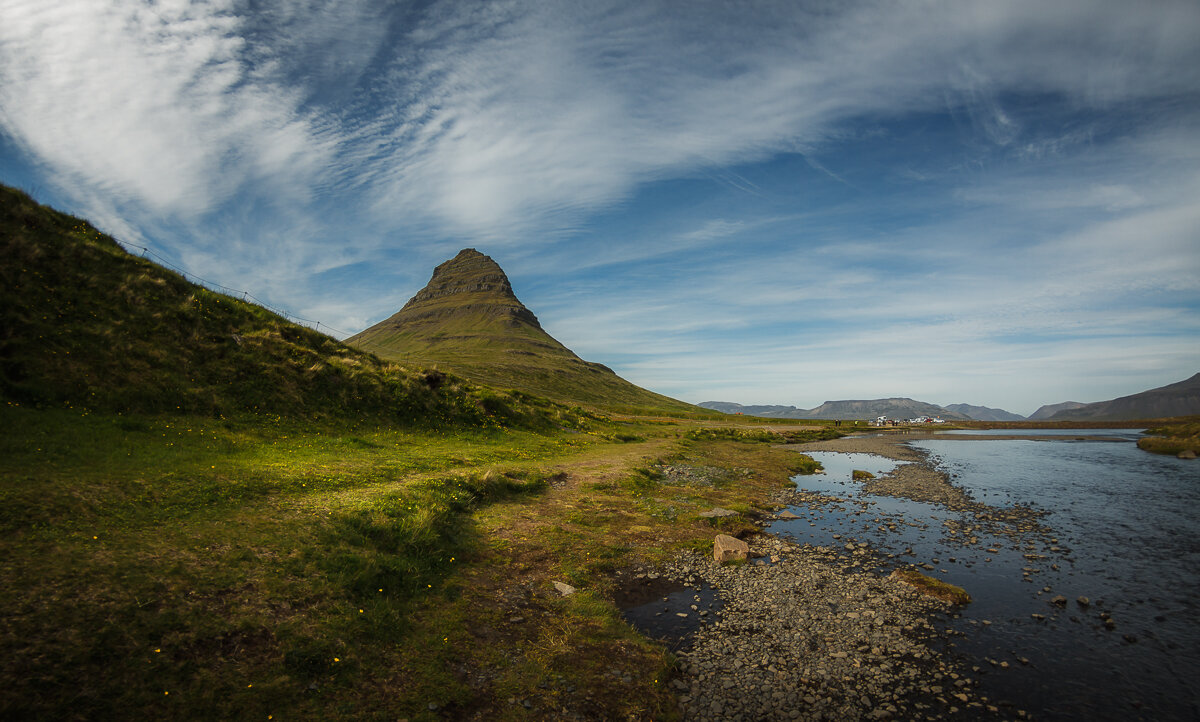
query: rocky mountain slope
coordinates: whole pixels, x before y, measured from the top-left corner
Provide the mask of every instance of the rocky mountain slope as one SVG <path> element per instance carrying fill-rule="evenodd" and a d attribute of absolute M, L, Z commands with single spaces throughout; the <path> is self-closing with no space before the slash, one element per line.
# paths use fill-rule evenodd
<path fill-rule="evenodd" d="M 564 402 L 581 403 L 604 408 L 635 408 L 671 411 L 697 411 L 695 406 L 645 390 L 621 378 L 607 367 L 581 359 L 544 330 L 533 312 L 518 300 L 504 271 L 494 260 L 474 249 L 465 249 L 436 268 L 429 283 L 392 316 L 346 339 L 346 343 L 385 359 L 438 367 L 479 383 L 528 392 Z"/>

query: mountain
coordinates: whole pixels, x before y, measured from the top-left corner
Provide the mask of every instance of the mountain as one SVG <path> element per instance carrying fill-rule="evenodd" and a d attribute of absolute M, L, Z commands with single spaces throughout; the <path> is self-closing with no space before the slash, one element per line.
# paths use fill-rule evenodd
<path fill-rule="evenodd" d="M 19 405 L 143 413 L 199 414 L 270 413 L 279 415 L 369 417 L 420 424 L 480 423 L 513 410 L 533 408 L 530 401 L 465 387 L 444 376 L 389 364 L 258 306 L 188 282 L 181 275 L 132 254 L 85 221 L 42 206 L 20 191 L 0 185 L 0 398 Z"/>
<path fill-rule="evenodd" d="M 731 402 L 707 401 L 697 404 L 701 407 L 729 414 L 742 414 L 752 416 L 774 418 L 812 418 L 807 415 L 809 411 L 792 406 L 770 405 L 752 405 L 746 406 Z"/>
<path fill-rule="evenodd" d="M 527 392 L 569 403 L 580 403 L 605 408 L 633 408 L 672 411 L 696 411 L 696 407 L 643 389 L 617 376 L 610 368 L 583 360 L 547 333 L 533 313 L 518 300 L 504 271 L 493 259 L 469 247 L 435 268 L 431 280 L 394 315 L 346 339 L 347 344 L 389 360 L 435 366 L 482 384 Z"/>
<path fill-rule="evenodd" d="M 937 405 L 905 398 L 888 398 L 890 399 L 828 401 L 813 409 L 802 409 L 791 406 L 744 406 L 729 402 L 703 402 L 699 406 L 728 413 L 742 413 L 748 415 L 784 418 L 870 420 L 882 415 L 900 419 L 922 416 L 938 416 L 948 419 L 967 419 L 967 416 Z"/>
<path fill-rule="evenodd" d="M 937 405 L 905 398 L 887 398 L 889 399 L 828 401 L 810 411 L 809 418 L 824 419 L 872 419 L 884 415 L 892 419 L 903 419 L 921 416 L 939 416 L 946 419 L 966 419 L 967 417 Z"/>
<path fill-rule="evenodd" d="M 1051 420 L 1086 420 L 1109 421 L 1159 418 L 1200 414 L 1200 372 L 1184 381 L 1107 401 L 1092 403 L 1060 411 L 1050 416 Z"/>
<path fill-rule="evenodd" d="M 1025 417 L 1001 409 L 960 403 L 945 406 L 946 409 L 978 421 L 1024 421 Z"/>
<path fill-rule="evenodd" d="M 1044 405 L 1038 409 L 1026 419 L 1036 421 L 1048 420 L 1058 414 L 1063 412 L 1081 408 L 1088 404 L 1078 402 L 1069 401 L 1056 404 Z"/>

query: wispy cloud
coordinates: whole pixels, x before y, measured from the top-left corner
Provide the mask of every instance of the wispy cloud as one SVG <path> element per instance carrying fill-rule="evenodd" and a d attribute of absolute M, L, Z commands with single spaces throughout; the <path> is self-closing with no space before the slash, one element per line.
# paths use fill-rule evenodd
<path fill-rule="evenodd" d="M 130 241 L 160 246 L 197 272 L 257 291 L 350 332 L 385 315 L 427 278 L 427 269 L 466 244 L 519 261 L 536 311 L 584 355 L 603 357 L 613 344 L 644 349 L 631 369 L 693 368 L 661 388 L 689 396 L 698 388 L 723 388 L 717 374 L 752 364 L 767 386 L 841 367 L 869 371 L 883 338 L 894 365 L 917 375 L 924 348 L 971 347 L 942 356 L 964 367 L 1024 369 L 1037 336 L 1071 337 L 1075 349 L 1105 328 L 1136 336 L 1158 309 L 1195 308 L 1200 149 L 1200 6 L 1187 0 L 1134 4 L 1119 0 L 689 4 L 611 0 L 570 4 L 536 1 L 396 3 L 323 1 L 121 0 L 0 1 L 0 130 L 70 205 Z M 794 358 L 820 343 L 829 363 Z M 748 351 L 741 355 L 713 350 L 732 337 Z M 638 223 L 613 221 L 626 210 Z"/>

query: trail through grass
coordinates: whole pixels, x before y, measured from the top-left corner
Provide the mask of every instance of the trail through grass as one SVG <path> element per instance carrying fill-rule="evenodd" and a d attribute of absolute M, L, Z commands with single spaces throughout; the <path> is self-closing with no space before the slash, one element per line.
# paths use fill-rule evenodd
<path fill-rule="evenodd" d="M 0 718 L 183 718 L 414 719 L 476 715 L 500 719 L 564 708 L 592 717 L 670 718 L 676 705 L 668 687 L 671 656 L 624 624 L 610 600 L 621 569 L 702 545 L 717 529 L 697 513 L 716 504 L 753 514 L 767 494 L 804 466 L 804 457 L 735 438 L 689 438 L 690 422 L 593 421 L 586 427 L 542 431 L 502 429 L 417 430 L 343 421 L 320 424 L 267 415 L 231 418 L 100 415 L 73 410 L 29 410 L 11 403 L 1 408 L 0 531 L 0 603 L 6 611 L 0 631 Z M 709 468 L 713 483 L 698 486 L 663 476 L 662 463 Z M 551 585 L 559 579 L 579 588 L 577 596 L 561 598 Z M 722 531 L 746 522 L 722 520 Z"/>

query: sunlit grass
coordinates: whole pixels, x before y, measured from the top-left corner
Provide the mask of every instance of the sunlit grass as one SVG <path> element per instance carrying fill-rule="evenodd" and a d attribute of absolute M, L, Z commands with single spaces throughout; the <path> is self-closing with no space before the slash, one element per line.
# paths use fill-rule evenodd
<path fill-rule="evenodd" d="M 223 420 L 199 417 L 130 417 L 0 407 L 5 433 L 0 442 L 6 461 L 0 473 L 0 551 L 5 560 L 0 601 L 10 613 L 2 634 L 3 717 L 69 718 L 80 708 L 89 716 L 116 717 L 131 709 L 141 716 L 220 718 L 327 708 L 395 663 L 374 644 L 399 644 L 412 632 L 410 611 L 425 598 L 455 593 L 444 583 L 480 546 L 469 514 L 490 502 L 544 492 L 546 477 L 520 468 L 603 441 L 602 435 L 485 429 L 413 430 L 361 425 L 304 425 L 283 418 Z M 487 470 L 499 466 L 517 469 L 506 473 Z"/>

